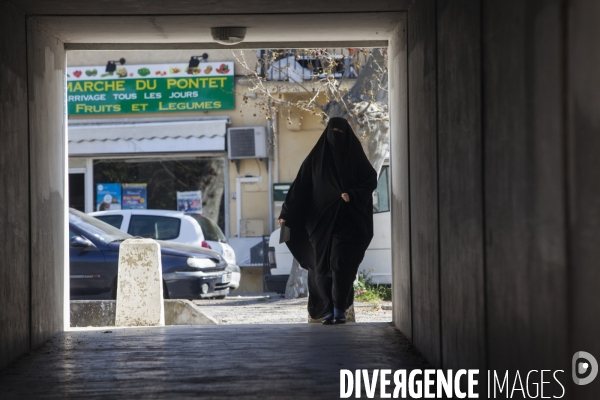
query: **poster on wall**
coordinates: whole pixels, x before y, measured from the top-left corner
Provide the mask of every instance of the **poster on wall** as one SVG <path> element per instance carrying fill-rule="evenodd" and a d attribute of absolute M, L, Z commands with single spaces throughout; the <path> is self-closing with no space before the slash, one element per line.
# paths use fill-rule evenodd
<path fill-rule="evenodd" d="M 199 111 L 234 110 L 235 104 L 233 62 L 204 62 L 195 67 L 189 67 L 188 63 L 150 64 L 113 66 L 113 71 L 108 72 L 106 66 L 83 66 L 67 68 L 67 95 L 69 115 L 125 114 L 163 113 Z"/>
<path fill-rule="evenodd" d="M 147 183 L 127 183 L 122 185 L 122 207 L 124 210 L 131 209 L 147 209 Z"/>
<path fill-rule="evenodd" d="M 202 213 L 202 191 L 191 191 L 181 192 L 177 191 L 177 209 L 180 211 L 189 212 L 193 212 Z"/>
<path fill-rule="evenodd" d="M 96 204 L 96 211 L 121 210 L 121 194 L 122 192 L 120 183 L 101 183 L 96 186 L 97 199 Z"/>

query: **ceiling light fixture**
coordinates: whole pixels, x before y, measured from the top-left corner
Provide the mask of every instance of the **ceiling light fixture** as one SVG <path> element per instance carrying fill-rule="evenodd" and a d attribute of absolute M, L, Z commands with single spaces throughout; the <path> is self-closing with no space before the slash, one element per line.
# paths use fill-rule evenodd
<path fill-rule="evenodd" d="M 228 45 L 233 45 L 241 42 L 244 40 L 246 33 L 246 27 L 214 27 L 210 29 L 214 41 L 221 44 Z"/>

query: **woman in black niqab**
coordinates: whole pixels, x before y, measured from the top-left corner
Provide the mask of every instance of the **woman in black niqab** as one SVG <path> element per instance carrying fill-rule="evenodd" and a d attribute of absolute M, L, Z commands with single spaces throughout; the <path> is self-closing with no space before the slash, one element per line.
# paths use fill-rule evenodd
<path fill-rule="evenodd" d="M 342 118 L 331 118 L 325 130 L 312 150 L 302 164 L 295 180 L 289 190 L 279 218 L 290 230 L 290 240 L 286 242 L 293 255 L 302 267 L 308 270 L 309 303 L 308 310 L 312 319 L 324 318 L 323 324 L 345 323 L 344 313 L 353 302 L 353 283 L 365 252 L 373 236 L 373 211 L 372 194 L 377 184 L 377 175 L 367 158 L 358 139 L 347 121 Z"/>

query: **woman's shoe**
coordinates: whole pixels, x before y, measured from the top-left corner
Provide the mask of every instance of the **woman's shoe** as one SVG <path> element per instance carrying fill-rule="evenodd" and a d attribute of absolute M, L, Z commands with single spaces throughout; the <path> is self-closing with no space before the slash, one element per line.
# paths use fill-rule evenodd
<path fill-rule="evenodd" d="M 324 325 L 330 325 L 334 323 L 334 314 L 328 314 L 323 318 L 322 323 Z"/>
<path fill-rule="evenodd" d="M 336 324 L 345 324 L 346 322 L 346 318 L 345 313 L 344 311 L 340 309 L 334 308 L 334 316 L 333 323 Z"/>

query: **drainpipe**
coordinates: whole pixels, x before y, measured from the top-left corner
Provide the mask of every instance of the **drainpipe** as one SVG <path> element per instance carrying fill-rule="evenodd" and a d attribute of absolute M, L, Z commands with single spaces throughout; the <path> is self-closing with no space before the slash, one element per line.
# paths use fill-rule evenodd
<path fill-rule="evenodd" d="M 226 155 L 224 161 L 225 165 L 224 172 L 224 206 L 225 235 L 228 240 L 231 236 L 230 235 L 230 193 L 229 186 L 230 182 L 229 171 L 230 171 L 229 166 L 230 161 Z"/>
<path fill-rule="evenodd" d="M 269 222 L 270 234 L 274 229 L 274 208 L 273 189 L 272 170 L 271 172 L 272 167 L 270 157 L 267 158 L 268 179 L 268 183 L 269 187 L 268 191 L 269 203 Z"/>
<path fill-rule="evenodd" d="M 278 129 L 277 120 L 278 116 L 276 112 L 273 112 L 271 122 L 272 120 L 272 125 L 273 129 L 272 130 L 273 141 L 274 161 L 274 178 L 273 176 L 274 182 L 272 183 L 279 183 L 279 167 L 278 144 Z"/>
<path fill-rule="evenodd" d="M 268 186 L 269 210 L 269 224 L 270 234 L 274 229 L 274 217 L 273 180 L 273 175 L 271 159 L 274 149 L 273 134 L 270 122 L 268 123 L 267 128 L 269 139 L 269 143 L 271 144 L 269 153 L 267 159 Z"/>

